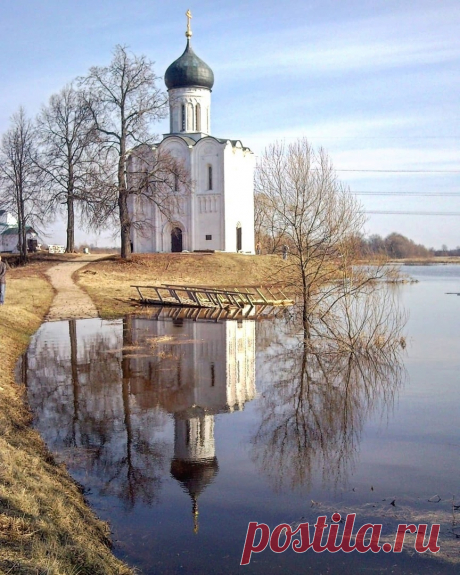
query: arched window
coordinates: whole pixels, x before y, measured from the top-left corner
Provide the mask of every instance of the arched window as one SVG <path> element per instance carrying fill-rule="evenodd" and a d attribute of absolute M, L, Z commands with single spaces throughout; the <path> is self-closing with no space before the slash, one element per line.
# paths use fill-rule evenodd
<path fill-rule="evenodd" d="M 199 103 L 196 106 L 195 113 L 196 111 L 196 131 L 200 132 L 201 130 L 201 107 Z"/>
<path fill-rule="evenodd" d="M 240 222 L 238 222 L 236 228 L 236 251 L 239 252 L 242 250 L 242 227 Z"/>
<path fill-rule="evenodd" d="M 178 227 L 174 227 L 171 231 L 171 252 L 182 252 L 183 248 L 183 239 L 182 230 Z"/>
<path fill-rule="evenodd" d="M 182 104 L 181 109 L 181 131 L 183 131 L 183 133 L 186 129 L 186 113 L 185 106 L 186 105 Z"/>
<path fill-rule="evenodd" d="M 195 121 L 194 115 L 194 111 L 193 106 L 190 102 L 187 106 L 187 132 L 191 132 L 194 131 L 194 119 Z"/>
<path fill-rule="evenodd" d="M 213 177 L 212 166 L 208 165 L 208 190 L 213 190 Z"/>

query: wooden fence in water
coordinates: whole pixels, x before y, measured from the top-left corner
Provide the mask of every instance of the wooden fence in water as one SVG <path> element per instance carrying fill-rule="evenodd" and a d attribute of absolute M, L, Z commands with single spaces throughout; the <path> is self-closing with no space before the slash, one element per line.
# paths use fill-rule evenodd
<path fill-rule="evenodd" d="M 183 307 L 190 309 L 208 310 L 218 316 L 221 311 L 221 316 L 225 315 L 229 318 L 239 316 L 260 315 L 267 312 L 269 308 L 283 307 L 293 305 L 293 300 L 287 297 L 278 286 L 255 286 L 223 287 L 219 286 L 213 287 L 189 285 L 163 284 L 161 285 L 133 285 L 139 294 L 140 302 L 147 305 Z"/>

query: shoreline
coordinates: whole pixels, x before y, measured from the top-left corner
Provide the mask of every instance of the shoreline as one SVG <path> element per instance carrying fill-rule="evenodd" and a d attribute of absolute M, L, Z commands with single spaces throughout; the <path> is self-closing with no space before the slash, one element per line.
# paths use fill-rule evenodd
<path fill-rule="evenodd" d="M 47 573 L 56 574 L 77 572 L 90 575 L 130 575 L 134 572 L 112 554 L 109 525 L 98 518 L 85 499 L 80 488 L 63 465 L 57 464 L 38 433 L 32 426 L 32 415 L 28 406 L 24 387 L 16 382 L 15 372 L 18 359 L 26 350 L 32 336 L 44 321 L 54 297 L 54 292 L 45 273 L 56 261 L 48 261 L 8 270 L 6 304 L 0 307 L 0 355 L 2 359 L 0 377 L 0 571 L 18 574 Z"/>

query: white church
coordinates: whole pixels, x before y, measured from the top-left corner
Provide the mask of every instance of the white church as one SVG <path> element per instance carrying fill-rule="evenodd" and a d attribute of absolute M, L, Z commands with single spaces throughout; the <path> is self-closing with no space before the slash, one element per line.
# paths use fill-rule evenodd
<path fill-rule="evenodd" d="M 195 54 L 191 46 L 190 12 L 187 12 L 188 21 L 186 34 L 187 42 L 184 53 L 167 68 L 164 79 L 168 91 L 170 115 L 170 133 L 164 135 L 163 140 L 149 150 L 153 163 L 155 154 L 164 151 L 181 162 L 191 184 L 186 190 L 177 189 L 178 200 L 174 205 L 172 217 L 166 218 L 156 205 L 138 196 L 131 196 L 129 205 L 132 221 L 144 220 L 148 225 L 131 227 L 131 244 L 133 253 L 200 251 L 216 251 L 254 253 L 254 198 L 253 181 L 255 160 L 252 152 L 239 141 L 211 136 L 211 93 L 214 82 L 214 74 L 210 67 Z M 128 163 L 128 176 L 141 170 L 136 163 L 142 161 L 133 154 Z"/>

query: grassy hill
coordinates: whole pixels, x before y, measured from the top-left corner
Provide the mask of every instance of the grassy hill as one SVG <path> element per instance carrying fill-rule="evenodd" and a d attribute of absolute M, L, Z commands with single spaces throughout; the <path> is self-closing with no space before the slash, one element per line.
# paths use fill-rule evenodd
<path fill-rule="evenodd" d="M 276 255 L 266 255 L 262 256 L 222 253 L 202 253 L 170 254 L 135 254 L 132 261 L 124 261 L 118 256 L 112 256 L 104 260 L 96 261 L 77 273 L 77 283 L 88 293 L 95 303 L 102 317 L 113 317 L 120 314 L 132 312 L 132 299 L 137 297 L 137 291 L 130 286 L 134 284 L 145 285 L 160 285 L 164 283 L 229 287 L 273 283 L 280 278 L 278 274 L 283 265 L 282 259 Z"/>

